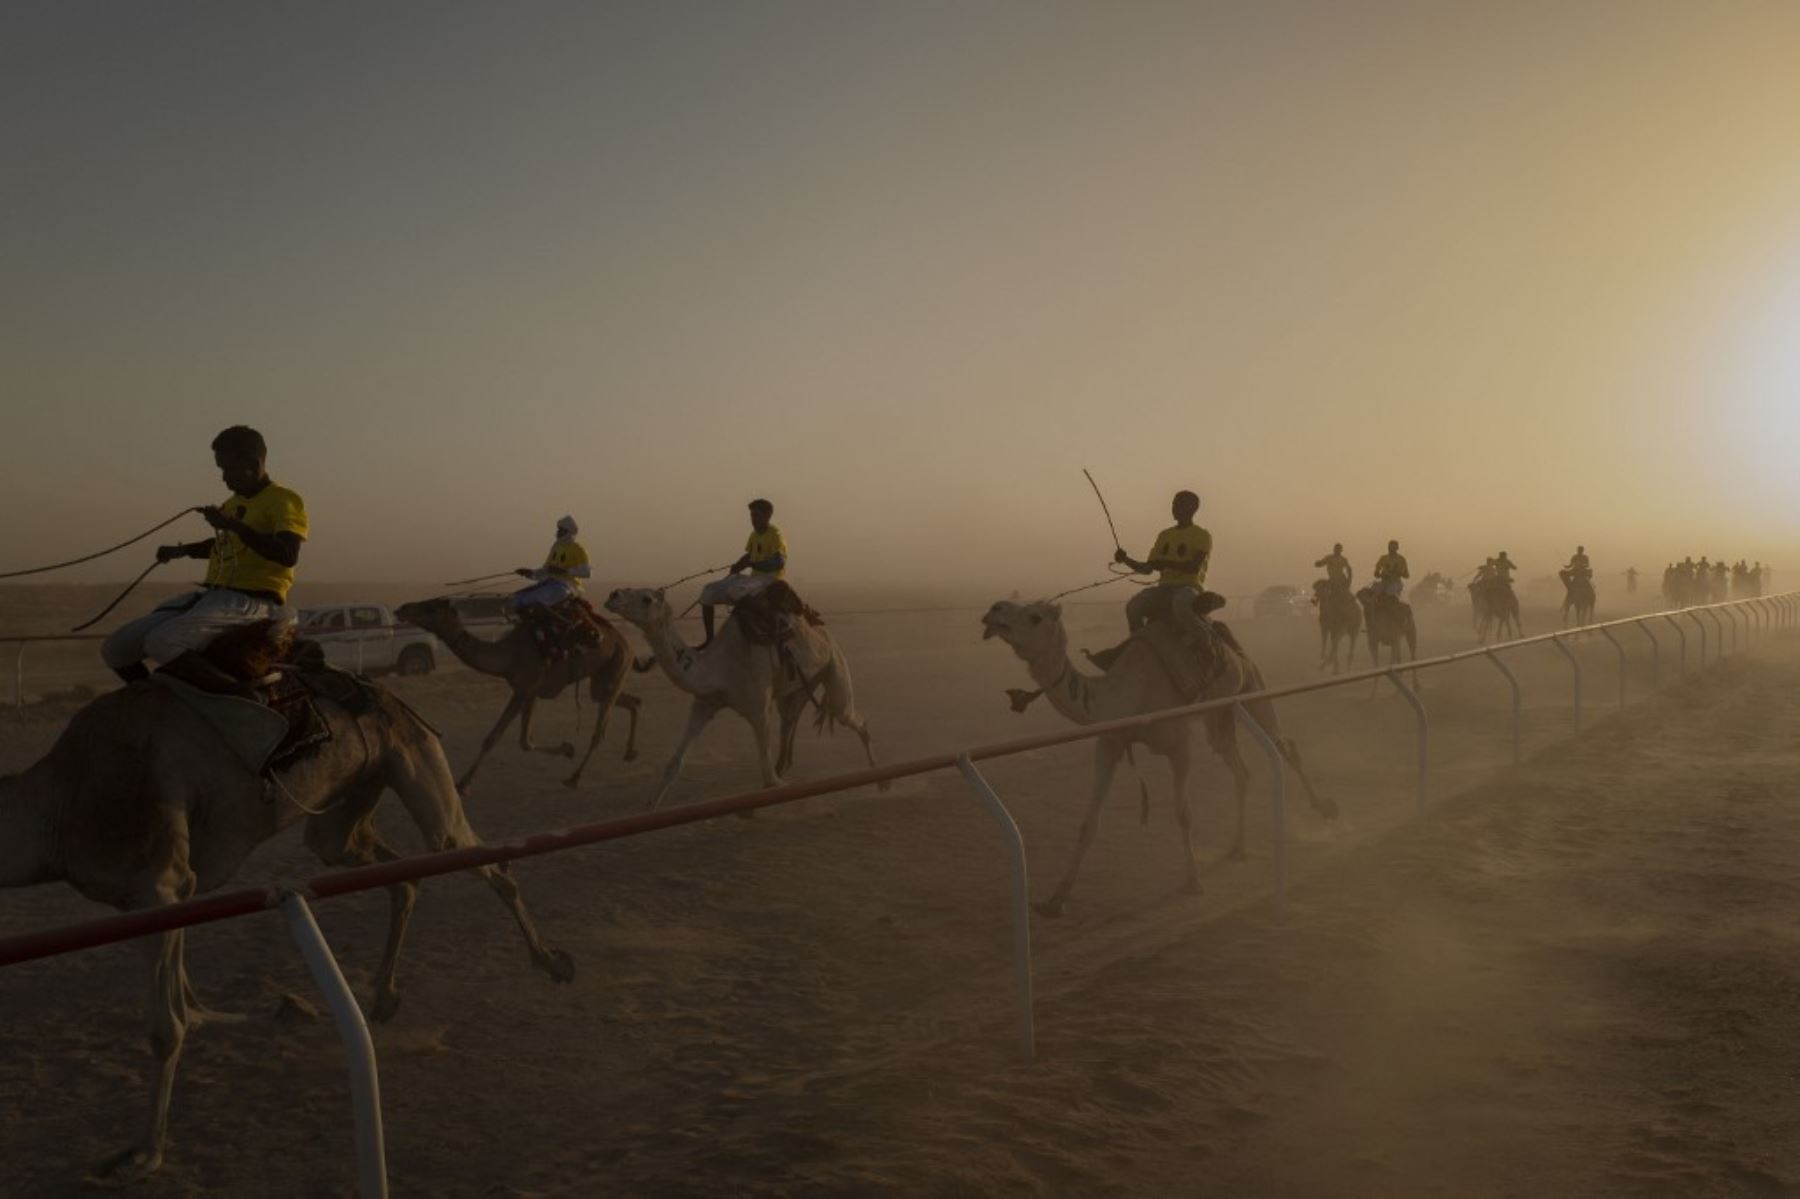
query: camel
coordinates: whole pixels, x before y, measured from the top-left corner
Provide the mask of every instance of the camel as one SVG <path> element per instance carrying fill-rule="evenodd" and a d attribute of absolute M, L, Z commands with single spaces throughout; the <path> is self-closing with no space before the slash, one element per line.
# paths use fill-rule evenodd
<path fill-rule="evenodd" d="M 1384 645 L 1391 649 L 1393 666 L 1402 662 L 1401 643 L 1405 642 L 1410 660 L 1417 661 L 1417 632 L 1412 607 L 1396 598 L 1390 604 L 1375 596 L 1372 587 L 1364 587 L 1356 596 L 1363 610 L 1372 665 L 1381 668 L 1380 652 Z"/>
<path fill-rule="evenodd" d="M 1565 597 L 1562 607 L 1563 626 L 1568 627 L 1572 611 L 1577 628 L 1592 623 L 1596 602 L 1596 593 L 1591 579 L 1563 571 L 1562 578 L 1565 588 Z"/>
<path fill-rule="evenodd" d="M 1347 637 L 1349 644 L 1349 659 L 1354 662 L 1356 642 L 1363 624 L 1361 609 L 1347 588 L 1335 589 L 1326 584 L 1315 585 L 1314 604 L 1319 610 L 1318 620 L 1321 640 L 1321 657 L 1319 665 L 1321 671 L 1329 661 L 1334 674 L 1341 673 L 1340 646 Z"/>
<path fill-rule="evenodd" d="M 1011 647 L 1058 712 L 1078 724 L 1093 724 L 1266 689 L 1258 667 L 1239 648 L 1218 635 L 1209 681 L 1196 696 L 1182 694 L 1149 637 L 1139 633 L 1122 645 L 1103 676 L 1084 675 L 1071 661 L 1059 606 L 1049 602 L 1019 603 L 1001 600 L 982 616 L 983 638 L 998 637 Z M 1033 906 L 1042 916 L 1053 917 L 1062 914 L 1084 858 L 1095 838 L 1099 816 L 1120 760 L 1138 742 L 1170 763 L 1176 814 L 1183 842 L 1187 890 L 1200 892 L 1186 784 L 1191 765 L 1191 719 L 1173 719 L 1126 733 L 1108 734 L 1095 739 L 1093 787 L 1090 802 L 1068 870 L 1048 899 Z M 1237 830 L 1228 858 L 1241 861 L 1245 855 L 1245 807 L 1250 775 L 1236 741 L 1236 718 L 1230 709 L 1204 717 L 1210 745 L 1234 776 L 1237 800 Z M 1301 781 L 1311 805 L 1324 818 L 1336 817 L 1336 805 L 1315 794 L 1293 741 L 1283 738 L 1273 706 L 1268 700 L 1250 700 L 1244 707 L 1273 741 Z"/>
<path fill-rule="evenodd" d="M 521 623 L 497 641 L 489 641 L 468 632 L 448 598 L 403 603 L 395 612 L 397 619 L 435 634 L 470 670 L 506 679 L 513 692 L 476 756 L 457 783 L 465 795 L 480 765 L 516 717 L 520 720 L 520 747 L 526 751 L 573 758 L 576 748 L 569 742 L 542 748 L 532 743 L 531 726 L 537 701 L 556 697 L 567 686 L 586 680 L 597 709 L 594 729 L 585 754 L 564 784 L 572 789 L 578 786 L 591 757 L 603 739 L 609 714 L 616 707 L 625 711 L 630 720 L 623 760 L 636 760 L 635 742 L 640 706 L 639 698 L 623 690 L 633 660 L 628 642 L 615 628 L 603 627 L 599 644 L 558 664 L 546 664 L 529 629 Z"/>
<path fill-rule="evenodd" d="M 749 722 L 756 739 L 763 785 L 778 786 L 792 763 L 795 737 L 802 712 L 810 701 L 818 710 L 817 728 L 843 723 L 859 737 L 870 767 L 876 766 L 868 723 L 856 708 L 848 665 L 840 649 L 823 627 L 801 626 L 790 644 L 797 671 L 788 668 L 775 646 L 751 643 L 738 619 L 729 619 L 710 645 L 703 649 L 690 648 L 673 628 L 673 613 L 661 589 L 624 589 L 612 591 L 603 606 L 643 631 L 658 663 L 677 687 L 693 696 L 685 729 L 648 809 L 655 810 L 678 779 L 688 751 L 715 715 L 729 707 Z"/>
<path fill-rule="evenodd" d="M 360 715 L 320 695 L 313 700 L 333 737 L 267 781 L 233 755 L 212 725 L 163 684 L 148 679 L 100 697 L 77 712 L 47 755 L 23 773 L 0 778 L 0 888 L 64 881 L 88 898 L 128 911 L 173 904 L 226 884 L 255 847 L 295 823 L 305 823 L 305 843 L 329 866 L 356 866 L 398 859 L 374 827 L 374 811 L 385 790 L 395 790 L 430 850 L 476 845 L 437 736 L 397 698 L 378 689 L 373 707 Z M 141 939 L 149 971 L 148 1025 L 156 1069 L 144 1139 L 97 1166 L 93 1180 L 118 1184 L 140 1181 L 159 1169 L 167 1143 L 172 1088 L 186 1031 L 208 1020 L 242 1021 L 198 1006 L 184 970 L 184 933 L 175 931 Z M 388 1021 L 398 1009 L 395 968 L 418 888 L 410 882 L 390 886 L 390 923 L 369 1012 L 371 1020 Z M 481 867 L 480 872 L 513 915 L 535 965 L 560 983 L 574 978 L 570 956 L 543 943 L 505 867 Z"/>
<path fill-rule="evenodd" d="M 1515 638 L 1523 635 L 1519 604 L 1510 582 L 1498 578 L 1472 583 L 1469 588 L 1478 643 L 1485 644 L 1491 633 L 1497 642 L 1510 635 Z"/>

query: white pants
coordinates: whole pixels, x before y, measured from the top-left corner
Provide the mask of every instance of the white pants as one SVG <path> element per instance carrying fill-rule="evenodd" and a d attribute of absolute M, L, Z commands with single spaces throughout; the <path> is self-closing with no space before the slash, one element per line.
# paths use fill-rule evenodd
<path fill-rule="evenodd" d="M 201 651 L 227 630 L 266 621 L 275 621 L 271 636 L 278 636 L 283 626 L 294 624 L 296 616 L 290 607 L 229 590 L 213 588 L 171 598 L 149 613 L 120 627 L 102 643 L 101 654 L 107 665 L 116 670 L 149 659 L 165 664 L 186 651 Z"/>
<path fill-rule="evenodd" d="M 1397 598 L 1403 596 L 1405 583 L 1404 579 L 1394 578 L 1376 582 L 1376 595 L 1381 596 L 1389 596 Z"/>
<path fill-rule="evenodd" d="M 1158 584 L 1152 587 L 1143 588 L 1126 603 L 1128 624 L 1133 630 L 1146 623 L 1160 606 L 1166 605 L 1167 618 L 1184 638 L 1190 639 L 1203 632 L 1203 621 L 1193 607 L 1200 596 L 1197 588 L 1188 585 Z"/>
<path fill-rule="evenodd" d="M 762 593 L 776 580 L 773 575 L 739 574 L 725 577 L 707 584 L 700 594 L 699 603 L 706 605 L 728 604 L 735 605 Z"/>
<path fill-rule="evenodd" d="M 521 608 L 535 606 L 553 606 L 575 594 L 574 588 L 566 581 L 558 579 L 547 579 L 509 595 L 503 604 L 507 611 L 514 612 Z"/>

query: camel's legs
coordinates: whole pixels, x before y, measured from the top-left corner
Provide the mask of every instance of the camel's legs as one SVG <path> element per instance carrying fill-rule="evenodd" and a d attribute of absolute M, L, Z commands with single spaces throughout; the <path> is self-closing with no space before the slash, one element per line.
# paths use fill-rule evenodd
<path fill-rule="evenodd" d="M 370 817 L 374 805 L 379 799 L 383 786 L 379 781 L 359 788 L 360 794 L 308 819 L 305 832 L 307 844 L 326 866 L 356 866 L 398 860 L 399 856 L 379 836 Z M 390 898 L 390 918 L 384 950 L 376 973 L 368 1015 L 374 1022 L 386 1022 L 396 1014 L 400 1000 L 395 978 L 404 936 L 417 900 L 417 884 L 407 881 L 387 887 Z"/>
<path fill-rule="evenodd" d="M 782 781 L 778 768 L 779 738 L 780 726 L 775 699 L 768 697 L 759 712 L 749 718 L 756 743 L 763 784 L 767 787 L 779 786 Z"/>
<path fill-rule="evenodd" d="M 777 773 L 784 776 L 793 764 L 795 743 L 807 702 L 805 692 L 793 692 L 781 698 L 778 703 L 779 719 L 778 755 L 775 768 Z"/>
<path fill-rule="evenodd" d="M 1175 811 L 1182 840 L 1187 890 L 1195 895 L 1201 891 L 1195 854 L 1191 803 L 1187 793 L 1187 785 L 1191 764 L 1191 747 L 1186 735 L 1179 735 L 1167 756 L 1170 765 Z"/>
<path fill-rule="evenodd" d="M 629 662 L 629 655 L 621 655 L 615 659 L 617 666 L 611 678 L 598 673 L 591 677 L 590 693 L 596 705 L 595 727 L 586 751 L 573 773 L 565 781 L 565 785 L 572 788 L 578 786 L 582 775 L 604 736 L 607 721 L 612 710 L 621 703 Z M 631 710 L 632 739 L 635 740 L 636 702 L 633 697 Z"/>
<path fill-rule="evenodd" d="M 525 939 L 533 964 L 558 982 L 571 982 L 574 977 L 573 960 L 566 951 L 546 946 L 533 921 L 526 910 L 516 883 L 504 863 L 496 866 L 482 867 L 479 871 L 512 914 L 518 927 Z"/>
<path fill-rule="evenodd" d="M 525 694 L 520 709 L 520 748 L 527 752 L 535 752 L 558 756 L 573 758 L 576 751 L 572 743 L 565 741 L 555 746 L 540 747 L 533 744 L 531 737 L 531 728 L 537 702 L 537 694 L 535 690 Z"/>
<path fill-rule="evenodd" d="M 397 792 L 420 831 L 427 846 L 435 850 L 479 845 L 479 839 L 468 823 L 457 789 L 451 784 L 449 768 L 437 739 L 421 731 L 415 745 L 390 753 L 385 763 L 385 782 Z M 525 909 L 515 883 L 502 867 L 483 867 L 478 870 L 508 907 L 525 938 L 533 962 L 558 982 L 571 981 L 575 970 L 568 953 L 545 945 Z"/>
<path fill-rule="evenodd" d="M 626 712 L 629 720 L 626 744 L 623 755 L 623 760 L 629 762 L 637 758 L 636 739 L 641 702 L 637 695 L 621 692 L 615 702 L 615 707 Z"/>
<path fill-rule="evenodd" d="M 458 789 L 467 791 L 480 764 L 498 743 L 507 728 L 519 714 L 526 701 L 526 695 L 516 690 L 509 699 L 496 723 L 484 739 L 481 747 L 475 759 L 457 782 Z"/>
<path fill-rule="evenodd" d="M 1095 837 L 1099 818 L 1124 748 L 1122 743 L 1110 737 L 1102 737 L 1095 742 L 1093 789 L 1088 810 L 1079 831 L 1077 843 L 1067 871 L 1049 899 L 1033 906 L 1042 916 L 1059 916 L 1063 910 L 1083 860 Z"/>
<path fill-rule="evenodd" d="M 150 1047 L 156 1062 L 149 1117 L 142 1140 L 101 1163 L 88 1178 L 92 1182 L 117 1185 L 141 1182 L 160 1168 L 166 1143 L 173 1085 L 187 1026 L 185 999 L 183 991 L 183 931 L 178 930 L 141 940 L 150 974 L 146 1013 Z M 177 902 L 177 896 L 160 890 L 156 905 Z"/>
<path fill-rule="evenodd" d="M 717 701 L 697 697 L 690 706 L 687 723 L 674 754 L 666 765 L 662 783 L 649 805 L 649 811 L 658 808 L 669 790 L 678 779 L 690 747 L 698 738 L 706 726 L 718 713 L 722 706 Z"/>
<path fill-rule="evenodd" d="M 1233 844 L 1226 856 L 1233 861 L 1245 860 L 1245 827 L 1247 798 L 1251 776 L 1234 734 L 1231 741 L 1220 751 L 1220 755 L 1233 777 L 1237 803 L 1237 826 Z"/>

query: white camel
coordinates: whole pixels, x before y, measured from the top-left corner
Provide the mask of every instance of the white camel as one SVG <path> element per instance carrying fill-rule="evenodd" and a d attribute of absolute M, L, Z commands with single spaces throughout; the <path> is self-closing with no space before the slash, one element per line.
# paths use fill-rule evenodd
<path fill-rule="evenodd" d="M 785 653 L 780 645 L 752 643 L 738 619 L 730 619 L 704 651 L 688 646 L 674 629 L 672 611 L 660 589 L 623 589 L 612 592 L 603 606 L 643 632 L 660 666 L 676 686 L 692 696 L 686 727 L 649 808 L 656 809 L 679 777 L 688 752 L 712 718 L 727 707 L 743 716 L 755 734 L 764 786 L 778 786 L 792 761 L 794 740 L 802 714 L 809 701 L 818 708 L 818 727 L 841 723 L 858 735 L 871 768 L 876 764 L 867 722 L 856 709 L 848 664 L 827 631 L 799 620 Z"/>
<path fill-rule="evenodd" d="M 1266 688 L 1259 670 L 1241 649 L 1221 635 L 1204 672 L 1209 678 L 1196 694 L 1183 694 L 1153 640 L 1154 632 L 1139 633 L 1122 645 L 1102 676 L 1084 675 L 1070 659 L 1059 605 L 1043 602 L 1022 604 L 1002 600 L 983 615 L 983 638 L 1000 637 L 1025 663 L 1031 676 L 1059 713 L 1078 724 L 1095 724 L 1208 700 L 1257 692 Z M 1096 737 L 1092 796 L 1068 870 L 1048 900 L 1034 905 L 1040 915 L 1060 916 L 1097 829 L 1098 819 L 1120 759 L 1137 742 L 1171 763 L 1176 814 L 1183 841 L 1188 889 L 1200 891 L 1186 784 L 1191 765 L 1191 719 L 1174 719 L 1127 732 Z M 1237 830 L 1229 858 L 1244 858 L 1245 804 L 1250 774 L 1237 744 L 1235 718 L 1230 709 L 1204 717 L 1210 746 L 1234 776 L 1238 806 Z M 1327 818 L 1336 816 L 1336 805 L 1315 794 L 1293 741 L 1284 739 L 1271 702 L 1253 699 L 1243 705 L 1297 774 L 1314 809 Z M 1018 692 L 1013 705 L 1020 710 L 1033 696 Z"/>

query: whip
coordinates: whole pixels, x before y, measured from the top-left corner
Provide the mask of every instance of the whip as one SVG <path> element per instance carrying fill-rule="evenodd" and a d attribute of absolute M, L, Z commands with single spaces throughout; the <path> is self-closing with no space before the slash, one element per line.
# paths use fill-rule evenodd
<path fill-rule="evenodd" d="M 708 568 L 698 571 L 656 588 L 659 591 L 664 591 L 697 578 L 716 573 L 729 569 L 730 563 L 718 567 Z"/>
<path fill-rule="evenodd" d="M 133 581 L 95 616 L 89 620 L 70 629 L 71 633 L 83 631 L 97 623 L 112 611 L 153 571 L 162 563 L 154 560 Z"/>
<path fill-rule="evenodd" d="M 1119 538 L 1106 501 L 1091 473 L 1083 467 L 1083 473 L 1093 490 L 1101 506 L 1116 548 L 1122 551 L 1122 545 Z"/>
<path fill-rule="evenodd" d="M 446 582 L 443 586 L 450 587 L 463 586 L 489 582 L 515 576 L 517 571 L 510 571 L 501 572 L 473 578 Z"/>
<path fill-rule="evenodd" d="M 204 511 L 199 507 L 188 507 L 140 534 L 111 547 L 73 559 L 48 565 L 0 573 L 0 579 L 8 579 L 50 572 L 94 560 L 111 554 L 141 541 L 187 515 Z"/>

